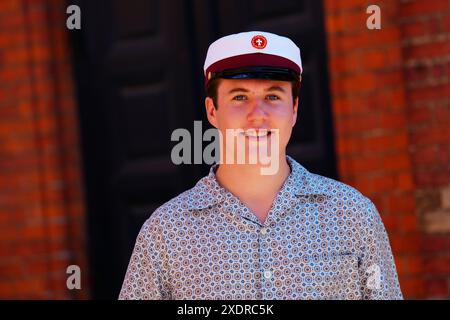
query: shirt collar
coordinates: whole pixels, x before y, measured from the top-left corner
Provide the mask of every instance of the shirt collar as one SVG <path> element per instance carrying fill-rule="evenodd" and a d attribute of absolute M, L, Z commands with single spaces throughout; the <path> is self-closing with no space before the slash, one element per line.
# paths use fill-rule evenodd
<path fill-rule="evenodd" d="M 227 193 L 230 193 L 218 183 L 215 173 L 218 167 L 218 164 L 214 164 L 210 169 L 209 174 L 198 181 L 196 185 L 186 193 L 187 197 L 188 208 L 192 210 L 202 209 L 216 205 L 224 201 Z M 327 193 L 322 184 L 318 184 L 314 174 L 312 174 L 290 156 L 286 156 L 287 161 L 291 168 L 291 172 L 285 182 L 282 188 L 289 187 L 293 194 L 300 196 L 304 196 Z"/>

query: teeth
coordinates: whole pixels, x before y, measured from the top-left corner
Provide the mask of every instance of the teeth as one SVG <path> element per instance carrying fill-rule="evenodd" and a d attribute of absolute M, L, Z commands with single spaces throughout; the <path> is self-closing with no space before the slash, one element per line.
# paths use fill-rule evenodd
<path fill-rule="evenodd" d="M 267 136 L 270 132 L 271 131 L 265 130 L 257 130 L 259 131 L 253 130 L 247 130 L 245 133 L 246 136 L 253 137 L 262 137 Z"/>

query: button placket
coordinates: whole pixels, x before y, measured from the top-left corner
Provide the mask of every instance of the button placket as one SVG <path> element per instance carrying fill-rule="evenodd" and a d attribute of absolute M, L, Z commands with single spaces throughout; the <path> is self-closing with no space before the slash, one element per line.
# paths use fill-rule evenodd
<path fill-rule="evenodd" d="M 260 254 L 261 260 L 260 259 L 261 272 L 262 278 L 261 276 L 262 286 L 262 292 L 264 299 L 269 299 L 270 295 L 270 289 L 273 285 L 273 274 L 272 265 L 269 263 L 270 259 L 271 244 L 270 243 L 270 236 L 269 238 L 270 231 L 269 227 L 263 226 L 259 231 Z"/>

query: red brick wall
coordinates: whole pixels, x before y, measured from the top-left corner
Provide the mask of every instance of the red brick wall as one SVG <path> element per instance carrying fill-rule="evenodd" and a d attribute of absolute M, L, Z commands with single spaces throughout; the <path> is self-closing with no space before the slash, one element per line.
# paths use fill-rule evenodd
<path fill-rule="evenodd" d="M 360 190 L 371 198 L 378 207 L 389 234 L 397 265 L 401 285 L 405 298 L 449 298 L 450 262 L 450 173 L 450 142 L 449 70 L 450 52 L 449 20 L 450 4 L 449 0 L 417 1 L 386 0 L 382 1 L 350 1 L 326 0 L 324 4 L 326 27 L 328 38 L 329 64 L 339 172 L 342 179 Z M 368 30 L 366 26 L 366 7 L 375 3 L 381 8 L 381 30 Z"/>
<path fill-rule="evenodd" d="M 424 246 L 424 276 L 426 296 L 432 298 L 450 298 L 450 136 L 450 0 L 434 0 L 432 1 L 411 1 L 403 3 L 400 18 L 402 34 L 402 43 L 403 67 L 405 79 L 405 90 L 408 103 L 408 126 L 411 148 L 411 157 L 414 167 L 416 210 L 422 223 Z"/>
<path fill-rule="evenodd" d="M 64 1 L 48 0 L 1 0 L 0 5 L 0 298 L 67 299 L 87 297 L 86 264 L 83 197 L 81 183 L 76 110 L 68 44 Z M 82 271 L 82 291 L 69 291 L 66 286 L 66 267 L 72 264 L 79 265 Z"/>

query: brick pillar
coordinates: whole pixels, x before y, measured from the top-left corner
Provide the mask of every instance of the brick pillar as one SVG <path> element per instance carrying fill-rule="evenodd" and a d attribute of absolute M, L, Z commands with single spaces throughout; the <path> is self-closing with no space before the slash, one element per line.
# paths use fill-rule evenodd
<path fill-rule="evenodd" d="M 0 298 L 61 299 L 86 298 L 88 294 L 85 236 L 85 211 L 83 203 L 77 118 L 68 40 L 68 31 L 65 26 L 66 13 L 65 0 L 1 0 L 0 5 Z M 82 271 L 82 291 L 69 291 L 66 286 L 66 267 L 72 264 L 79 265 Z"/>
<path fill-rule="evenodd" d="M 421 219 L 424 235 L 424 258 L 425 266 L 424 275 L 426 296 L 430 298 L 450 298 L 450 138 L 450 1 L 446 0 L 420 1 L 402 1 L 399 19 L 402 32 L 402 44 L 403 66 L 406 83 L 405 89 L 407 100 L 411 155 L 414 166 L 415 194 L 418 213 Z"/>
<path fill-rule="evenodd" d="M 373 1 L 354 0 L 350 1 L 326 0 L 324 4 L 326 27 L 328 43 L 329 68 L 332 92 L 332 104 L 340 179 L 353 186 L 372 199 L 379 211 L 388 232 L 395 258 L 401 286 L 405 298 L 419 298 L 424 296 L 422 248 L 422 240 L 415 200 L 416 186 L 411 149 L 411 138 L 408 125 L 409 115 L 408 93 L 404 75 L 404 67 L 402 26 L 399 22 L 400 10 L 400 1 L 388 0 L 375 2 L 381 9 L 381 30 L 369 30 L 366 26 L 367 14 L 366 9 Z"/>

